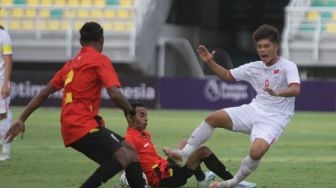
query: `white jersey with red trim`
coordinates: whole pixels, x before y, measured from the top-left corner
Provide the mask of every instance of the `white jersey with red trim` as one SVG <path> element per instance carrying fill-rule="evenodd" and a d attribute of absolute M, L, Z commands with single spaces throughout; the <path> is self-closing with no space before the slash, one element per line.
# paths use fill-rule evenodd
<path fill-rule="evenodd" d="M 4 78 L 4 61 L 3 56 L 5 55 L 9 55 L 13 53 L 12 48 L 12 44 L 11 39 L 9 35 L 5 30 L 1 29 L 0 30 L 0 79 L 3 80 Z"/>
<path fill-rule="evenodd" d="M 263 90 L 265 87 L 269 87 L 275 90 L 287 88 L 291 84 L 300 84 L 300 80 L 297 66 L 292 62 L 282 57 L 275 63 L 271 66 L 267 66 L 261 61 L 257 61 L 248 63 L 236 68 L 230 70 L 233 77 L 236 81 L 245 81 L 249 82 L 256 91 L 257 94 L 255 98 L 252 100 L 251 105 L 257 109 L 259 109 L 267 113 L 279 113 L 289 115 L 293 115 L 294 111 L 295 101 L 295 97 L 286 97 L 272 96 L 268 93 Z"/>

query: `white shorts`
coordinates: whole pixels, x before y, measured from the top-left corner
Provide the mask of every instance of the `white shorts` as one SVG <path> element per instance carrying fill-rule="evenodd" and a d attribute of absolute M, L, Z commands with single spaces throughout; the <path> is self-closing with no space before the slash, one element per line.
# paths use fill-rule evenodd
<path fill-rule="evenodd" d="M 9 111 L 10 97 L 10 96 L 6 98 L 3 98 L 0 94 L 0 114 L 3 114 L 8 112 Z M 3 84 L 3 80 L 0 80 L 0 91 L 1 89 Z"/>
<path fill-rule="evenodd" d="M 233 126 L 232 130 L 236 132 L 242 132 L 250 135 L 250 139 L 252 143 L 256 138 L 261 138 L 267 141 L 270 145 L 276 141 L 281 135 L 284 129 L 290 120 L 291 116 L 275 113 L 266 113 L 259 110 L 247 104 L 237 107 L 233 107 L 222 109 L 227 112 L 232 120 Z"/>

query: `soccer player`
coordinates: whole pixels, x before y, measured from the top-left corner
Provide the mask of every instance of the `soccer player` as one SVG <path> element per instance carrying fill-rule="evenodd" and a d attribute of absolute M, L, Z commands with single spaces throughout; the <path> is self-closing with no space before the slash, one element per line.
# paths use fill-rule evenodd
<path fill-rule="evenodd" d="M 238 81 L 243 80 L 249 82 L 258 93 L 251 103 L 236 107 L 226 108 L 212 112 L 205 119 L 193 132 L 189 138 L 185 147 L 181 150 L 172 150 L 168 148 L 164 149 L 167 156 L 183 164 L 200 146 L 203 143 L 207 141 L 212 134 L 215 128 L 224 128 L 236 132 L 242 132 L 250 135 L 251 145 L 249 153 L 242 161 L 239 170 L 232 179 L 218 183 L 218 182 L 211 184 L 211 188 L 220 188 L 233 187 L 250 175 L 259 165 L 261 159 L 271 146 L 280 136 L 294 113 L 295 97 L 299 95 L 300 91 L 300 81 L 297 66 L 292 62 L 278 55 L 279 45 L 280 40 L 278 30 L 272 26 L 268 25 L 262 25 L 254 31 L 253 36 L 256 43 L 257 52 L 261 60 L 248 63 L 234 69 L 228 70 L 218 65 L 213 59 L 215 52 L 210 53 L 206 47 L 201 45 L 198 49 L 200 59 L 218 76 L 224 80 Z"/>
<path fill-rule="evenodd" d="M 151 133 L 145 130 L 148 124 L 147 108 L 141 103 L 132 103 L 133 109 L 135 109 L 135 116 L 127 115 L 128 127 L 125 139 L 130 145 L 134 147 L 139 157 L 142 169 L 146 176 L 149 185 L 156 187 L 175 187 L 184 185 L 191 176 L 195 175 L 198 182 L 198 186 L 201 187 L 208 186 L 209 182 L 215 179 L 216 175 L 214 173 L 220 176 L 223 180 L 227 180 L 233 177 L 231 173 L 227 169 L 207 146 L 203 146 L 197 149 L 189 158 L 186 164 L 182 167 L 180 167 L 170 160 L 167 160 L 159 156 L 151 139 Z M 211 171 L 204 173 L 200 168 L 200 163 L 203 162 Z M 243 182 L 239 187 L 255 187 L 255 183 Z M 185 144 L 185 142 L 181 142 L 179 148 L 182 148 Z"/>
<path fill-rule="evenodd" d="M 4 29 L 0 24 L 0 49 L 1 53 L 0 62 L 0 85 L 1 89 L 0 104 L 0 133 L 2 148 L 2 152 L 0 155 L 0 161 L 4 161 L 10 159 L 10 143 L 5 143 L 5 136 L 12 122 L 12 116 L 11 112 L 9 108 L 10 98 L 10 80 L 12 69 L 12 53 L 13 55 L 11 40 L 10 36 Z"/>
<path fill-rule="evenodd" d="M 118 77 L 108 57 L 102 54 L 104 40 L 103 29 L 97 22 L 86 22 L 80 30 L 80 42 L 82 46 L 81 51 L 65 64 L 54 76 L 45 88 L 31 100 L 19 117 L 11 126 L 6 136 L 9 143 L 20 133 L 24 134 L 25 128 L 24 123 L 27 119 L 47 98 L 51 94 L 58 90 L 63 89 L 63 95 L 61 113 L 61 130 L 64 143 L 66 147 L 70 147 L 82 153 L 100 165 L 97 169 L 80 187 L 91 188 L 98 187 L 123 169 L 125 169 L 127 177 L 132 188 L 142 188 L 146 186 L 145 180 L 142 176 L 142 171 L 135 151 L 121 142 L 121 137 L 117 134 L 107 129 L 97 115 L 100 108 L 102 87 L 105 87 L 109 96 L 116 105 L 126 113 L 132 116 L 134 112 L 131 106 L 119 90 L 120 84 Z"/>

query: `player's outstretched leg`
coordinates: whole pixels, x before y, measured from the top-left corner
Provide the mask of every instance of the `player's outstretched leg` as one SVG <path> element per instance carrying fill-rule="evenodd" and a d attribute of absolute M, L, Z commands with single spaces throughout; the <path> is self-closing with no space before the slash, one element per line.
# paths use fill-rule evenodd
<path fill-rule="evenodd" d="M 0 133 L 2 144 L 2 153 L 0 155 L 0 161 L 5 161 L 10 159 L 10 149 L 11 145 L 10 143 L 6 143 L 5 139 L 4 139 L 7 132 L 11 125 L 12 121 L 12 115 L 10 110 L 9 110 L 5 119 L 1 120 L 0 121 Z"/>
<path fill-rule="evenodd" d="M 128 144 L 127 142 L 123 141 L 122 144 L 127 151 L 128 155 L 129 158 L 130 156 L 130 162 L 126 167 L 125 169 L 126 177 L 130 187 L 133 188 L 142 188 L 146 187 L 146 183 L 147 185 L 145 178 L 143 177 L 143 173 L 141 168 L 137 154 L 133 147 Z M 120 156 L 123 157 L 125 156 Z"/>
<path fill-rule="evenodd" d="M 142 188 L 146 187 L 146 181 L 143 176 L 142 173 L 143 175 L 139 162 L 131 162 L 125 170 L 127 180 L 131 188 Z"/>
<path fill-rule="evenodd" d="M 231 179 L 225 181 L 219 182 L 215 182 L 209 186 L 211 187 L 209 188 L 229 188 L 234 187 L 241 184 L 239 183 L 242 183 L 241 185 L 243 185 L 243 184 L 242 181 L 254 171 L 258 166 L 260 161 L 258 160 L 254 160 L 249 156 L 248 156 L 243 159 L 240 167 L 238 171 L 235 176 Z M 255 185 L 251 184 L 248 186 L 255 187 Z M 246 183 L 245 181 L 244 183 Z"/>
<path fill-rule="evenodd" d="M 189 156 L 196 150 L 205 142 L 209 139 L 212 134 L 214 130 L 214 128 L 205 121 L 202 121 L 200 125 L 196 128 L 188 139 L 187 143 L 182 150 L 178 149 L 174 149 L 164 148 L 163 151 L 167 157 L 171 158 L 173 160 L 180 166 L 184 166 Z"/>
<path fill-rule="evenodd" d="M 115 175 L 116 174 L 122 170 L 122 166 L 120 162 L 118 160 L 112 159 L 114 160 L 106 161 L 105 163 L 101 164 L 99 168 L 81 185 L 81 188 L 89 188 L 98 187 L 100 186 Z"/>

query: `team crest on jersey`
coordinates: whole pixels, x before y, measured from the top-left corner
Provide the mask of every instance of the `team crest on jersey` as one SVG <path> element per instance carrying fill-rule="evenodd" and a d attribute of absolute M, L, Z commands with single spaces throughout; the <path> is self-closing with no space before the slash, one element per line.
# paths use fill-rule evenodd
<path fill-rule="evenodd" d="M 141 135 L 142 138 L 147 138 L 147 135 L 146 134 L 142 132 Z"/>
<path fill-rule="evenodd" d="M 273 74 L 279 74 L 280 70 L 279 69 L 275 69 L 273 72 Z"/>

